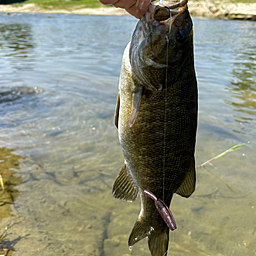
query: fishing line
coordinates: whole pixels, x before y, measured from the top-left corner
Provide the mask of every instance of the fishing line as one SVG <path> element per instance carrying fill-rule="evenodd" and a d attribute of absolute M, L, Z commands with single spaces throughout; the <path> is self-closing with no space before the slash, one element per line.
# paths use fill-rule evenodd
<path fill-rule="evenodd" d="M 165 87 L 165 96 L 164 113 L 164 131 L 163 152 L 163 185 L 163 202 L 164 200 L 164 193 L 165 181 L 165 177 L 166 159 L 166 124 L 167 116 L 166 118 L 167 112 L 167 86 L 168 76 L 167 78 L 168 70 L 168 52 L 169 40 L 167 36 L 166 35 L 167 47 L 167 55 L 166 68 L 166 72 Z"/>
<path fill-rule="evenodd" d="M 168 35 L 166 35 L 166 56 L 166 70 L 165 85 L 164 90 L 165 88 L 165 96 L 164 113 L 164 130 L 163 153 L 163 158 L 164 156 L 163 163 L 163 202 L 164 200 L 164 196 L 165 178 L 166 158 L 166 141 L 167 123 L 166 125 L 167 117 L 167 96 L 168 78 L 168 65 L 169 47 L 169 42 Z M 171 19 L 172 21 L 171 12 L 170 13 L 170 21 L 168 34 L 169 33 L 171 32 Z"/>

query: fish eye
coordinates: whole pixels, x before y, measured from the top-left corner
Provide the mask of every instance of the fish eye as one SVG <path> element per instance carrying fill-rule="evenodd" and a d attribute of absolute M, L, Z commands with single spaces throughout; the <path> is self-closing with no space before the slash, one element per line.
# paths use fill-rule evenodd
<path fill-rule="evenodd" d="M 183 29 L 182 29 L 178 31 L 175 36 L 176 36 L 176 40 L 180 43 L 186 42 L 185 41 L 188 35 L 187 31 Z"/>

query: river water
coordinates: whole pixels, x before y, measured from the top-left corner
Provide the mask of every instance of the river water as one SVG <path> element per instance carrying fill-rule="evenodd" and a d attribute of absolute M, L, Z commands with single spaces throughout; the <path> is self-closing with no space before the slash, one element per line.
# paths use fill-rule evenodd
<path fill-rule="evenodd" d="M 130 39 L 137 19 L 131 17 L 62 15 L 58 14 L 0 14 L 0 169 L 5 185 L 5 191 L 0 190 L 0 232 L 6 235 L 5 246 L 15 248 L 14 255 L 79 255 L 94 256 L 149 255 L 146 238 L 129 250 L 127 240 L 140 210 L 140 202 L 129 203 L 113 199 L 111 192 L 112 184 L 124 163 L 113 121 L 122 54 L 125 47 Z M 197 168 L 197 187 L 195 193 L 188 199 L 175 195 L 171 205 L 179 229 L 171 233 L 169 255 L 182 256 L 215 255 L 256 255 L 256 178 L 255 174 L 256 120 L 256 23 L 243 21 L 223 21 L 194 18 L 195 62 L 199 88 L 199 122 L 196 151 L 196 160 L 198 165 L 237 144 L 244 143 L 241 148 L 211 162 L 206 168 Z"/>

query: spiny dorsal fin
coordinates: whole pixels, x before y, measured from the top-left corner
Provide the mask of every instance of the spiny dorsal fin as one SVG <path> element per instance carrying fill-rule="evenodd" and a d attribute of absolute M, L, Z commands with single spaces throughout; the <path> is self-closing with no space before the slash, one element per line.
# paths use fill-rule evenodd
<path fill-rule="evenodd" d="M 136 198 L 138 193 L 138 189 L 134 186 L 132 179 L 127 172 L 125 163 L 124 165 L 116 179 L 114 183 L 112 192 L 115 198 L 117 198 L 128 201 L 134 201 Z"/>
<path fill-rule="evenodd" d="M 116 105 L 115 112 L 115 118 L 114 116 L 115 124 L 116 128 L 118 128 L 118 123 L 119 115 L 120 101 L 120 97 L 119 93 L 118 93 Z"/>
<path fill-rule="evenodd" d="M 194 192 L 195 188 L 196 178 L 195 168 L 195 164 L 194 157 L 192 161 L 191 160 L 191 165 L 189 171 L 188 171 L 186 176 L 184 180 L 180 186 L 176 191 L 176 193 L 184 197 L 188 197 Z"/>

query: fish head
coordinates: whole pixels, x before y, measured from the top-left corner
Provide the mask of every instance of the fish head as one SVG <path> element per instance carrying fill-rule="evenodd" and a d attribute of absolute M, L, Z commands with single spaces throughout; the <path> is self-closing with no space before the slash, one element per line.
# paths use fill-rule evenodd
<path fill-rule="evenodd" d="M 183 71 L 183 69 L 187 67 L 184 62 L 193 66 L 193 27 L 192 20 L 186 5 L 185 5 L 175 9 L 170 9 L 171 7 L 167 6 L 151 5 L 149 9 L 138 23 L 133 35 L 130 48 L 130 60 L 134 75 L 138 82 L 147 88 L 153 90 L 160 90 L 165 83 L 166 79 L 166 72 L 168 69 L 168 82 L 175 82 Z"/>

